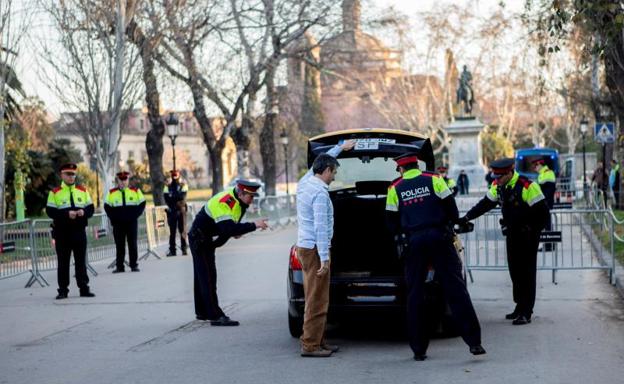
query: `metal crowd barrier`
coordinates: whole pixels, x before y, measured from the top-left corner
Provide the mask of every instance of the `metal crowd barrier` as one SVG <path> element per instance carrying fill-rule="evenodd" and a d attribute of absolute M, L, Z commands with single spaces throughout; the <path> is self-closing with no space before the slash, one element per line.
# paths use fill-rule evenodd
<path fill-rule="evenodd" d="M 613 217 L 605 210 L 579 209 L 551 210 L 552 222 L 551 232 L 556 239 L 560 234 L 560 242 L 557 238 L 551 251 L 544 245 L 546 241 L 540 243 L 541 250 L 538 254 L 537 266 L 538 270 L 552 270 L 552 282 L 556 283 L 556 272 L 563 270 L 605 270 L 609 272 L 612 282 L 616 265 L 615 258 L 605 258 L 607 252 L 614 255 Z M 499 221 L 502 217 L 500 211 L 492 211 L 473 221 L 474 231 L 462 235 L 465 251 L 465 266 L 471 280 L 473 281 L 471 270 L 508 270 L 505 238 L 501 232 Z M 604 262 L 610 260 L 609 264 Z"/>
<path fill-rule="evenodd" d="M 31 270 L 32 262 L 32 258 L 30 236 L 30 220 L 0 224 L 0 279 L 26 273 Z"/>
<path fill-rule="evenodd" d="M 29 287 L 36 283 L 42 286 L 49 285 L 41 273 L 57 269 L 57 260 L 54 241 L 51 231 L 52 219 L 28 220 L 0 224 L 0 279 L 16 276 L 30 272 L 30 277 L 25 287 Z M 156 250 L 169 244 L 169 228 L 167 222 L 166 206 L 147 206 L 138 224 L 138 242 L 139 260 L 145 260 L 151 255 L 158 259 L 162 258 Z M 294 194 L 287 196 L 268 196 L 256 200 L 246 213 L 243 221 L 252 221 L 259 218 L 267 218 L 272 227 L 282 227 L 296 222 L 296 202 Z M 100 213 L 92 216 L 86 229 L 87 239 L 87 268 L 93 275 L 97 275 L 96 270 L 89 263 L 115 257 L 115 245 L 111 225 L 105 214 Z M 206 202 L 198 203 L 189 203 L 187 214 L 187 230 L 189 229 L 195 216 Z M 108 267 L 114 266 L 114 260 Z"/>

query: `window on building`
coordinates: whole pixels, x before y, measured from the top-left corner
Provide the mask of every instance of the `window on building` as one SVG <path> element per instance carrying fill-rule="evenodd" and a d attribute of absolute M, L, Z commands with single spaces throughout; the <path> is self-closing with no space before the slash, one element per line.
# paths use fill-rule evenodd
<path fill-rule="evenodd" d="M 133 150 L 129 150 L 128 153 L 128 160 L 134 160 L 134 152 Z"/>
<path fill-rule="evenodd" d="M 144 131 L 145 129 L 145 121 L 144 119 L 140 119 L 140 122 L 139 127 L 141 131 Z"/>

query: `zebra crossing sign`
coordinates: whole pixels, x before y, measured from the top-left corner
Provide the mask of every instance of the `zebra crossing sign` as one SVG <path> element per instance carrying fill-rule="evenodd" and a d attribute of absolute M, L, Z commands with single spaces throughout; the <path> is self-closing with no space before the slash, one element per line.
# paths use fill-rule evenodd
<path fill-rule="evenodd" d="M 608 143 L 612 143 L 615 141 L 614 130 L 614 123 L 610 122 L 597 122 L 594 126 L 594 132 L 595 140 L 600 143 L 604 144 Z"/>

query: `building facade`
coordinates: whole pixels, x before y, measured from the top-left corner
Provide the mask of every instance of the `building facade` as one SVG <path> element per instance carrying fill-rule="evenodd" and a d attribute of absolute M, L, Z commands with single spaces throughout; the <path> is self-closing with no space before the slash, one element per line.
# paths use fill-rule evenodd
<path fill-rule="evenodd" d="M 204 143 L 200 127 L 192 112 L 175 112 L 179 119 L 179 127 L 175 145 L 176 161 L 176 168 L 180 170 L 183 176 L 192 187 L 208 187 L 211 183 L 210 161 L 207 149 Z M 129 169 L 132 163 L 149 165 L 146 147 L 146 135 L 150 128 L 150 123 L 146 112 L 137 109 L 129 112 L 127 119 L 122 125 L 122 134 L 117 151 L 117 158 L 115 162 L 118 169 Z M 88 149 L 80 130 L 82 129 L 76 118 L 77 114 L 69 113 L 63 113 L 57 122 L 53 124 L 57 137 L 67 139 L 80 153 L 84 163 L 95 169 L 95 157 Z M 229 137 L 222 155 L 224 172 L 224 182 L 226 186 L 237 174 L 236 147 Z M 173 168 L 173 150 L 170 139 L 165 133 L 163 140 L 164 151 L 163 158 L 163 165 L 165 173 Z M 223 131 L 223 119 L 214 118 L 210 120 L 217 137 Z"/>

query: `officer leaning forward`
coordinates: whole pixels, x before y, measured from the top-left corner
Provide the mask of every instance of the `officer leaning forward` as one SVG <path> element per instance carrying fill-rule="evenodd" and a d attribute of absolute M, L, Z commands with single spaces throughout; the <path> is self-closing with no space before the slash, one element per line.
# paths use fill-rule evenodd
<path fill-rule="evenodd" d="M 122 171 L 116 174 L 117 178 L 118 186 L 110 190 L 106 198 L 104 207 L 113 227 L 113 233 L 116 246 L 116 268 L 112 273 L 117 273 L 124 272 L 125 246 L 126 240 L 128 245 L 129 260 L 130 266 L 132 272 L 139 272 L 138 263 L 137 237 L 138 225 L 138 219 L 143 213 L 145 206 L 145 199 L 141 190 L 134 187 L 129 187 L 129 172 Z"/>
<path fill-rule="evenodd" d="M 459 222 L 463 224 L 480 216 L 500 204 L 502 212 L 501 227 L 503 233 L 506 237 L 507 257 L 509 271 L 513 287 L 513 299 L 516 304 L 514 311 L 506 315 L 506 319 L 513 320 L 513 325 L 521 325 L 530 323 L 535 301 L 536 287 L 536 274 L 537 252 L 540 234 L 548 221 L 550 213 L 543 194 L 539 185 L 520 175 L 514 169 L 514 159 L 505 158 L 491 162 L 492 175 L 495 179 L 485 197 L 480 200 Z"/>
<path fill-rule="evenodd" d="M 403 175 L 389 187 L 387 196 L 386 209 L 388 213 L 388 223 L 393 232 L 401 232 L 407 236 L 409 243 L 405 263 L 405 270 L 408 290 L 407 305 L 407 315 L 409 342 L 416 361 L 425 360 L 429 341 L 427 325 L 425 298 L 425 282 L 429 265 L 433 265 L 451 310 L 453 318 L 472 354 L 478 355 L 486 353 L 481 344 L 481 333 L 480 326 L 462 275 L 462 266 L 452 241 L 452 226 L 459 216 L 455 201 L 445 181 L 439 176 L 433 173 L 421 172 L 418 168 L 418 157 L 414 154 L 406 154 L 396 158 L 397 170 Z"/>
<path fill-rule="evenodd" d="M 59 287 L 56 299 L 64 299 L 68 296 L 70 260 L 72 252 L 74 256 L 75 272 L 76 281 L 82 297 L 92 297 L 96 296 L 90 291 L 86 265 L 86 256 L 87 240 L 85 230 L 89 218 L 93 216 L 94 208 L 91 198 L 85 187 L 75 184 L 77 166 L 73 162 L 61 166 L 60 170 L 62 182 L 60 186 L 50 191 L 47 202 L 46 213 L 53 221 L 53 228 L 52 235 L 54 239 L 58 262 L 57 278 Z"/>
<path fill-rule="evenodd" d="M 186 215 L 187 212 L 186 197 L 188 190 L 188 186 L 184 183 L 180 181 L 180 172 L 174 169 L 170 171 L 171 177 L 171 183 L 164 186 L 164 198 L 168 207 L 167 211 L 168 223 L 170 229 L 169 250 L 168 256 L 176 256 L 176 231 L 180 232 L 182 254 L 187 255 Z"/>
<path fill-rule="evenodd" d="M 243 180 L 239 180 L 234 188 L 222 192 L 212 197 L 196 216 L 189 232 L 189 238 L 194 268 L 194 297 L 196 317 L 199 320 L 211 320 L 211 325 L 218 326 L 237 326 L 240 322 L 232 320 L 225 315 L 218 302 L 216 280 L 215 249 L 225 244 L 231 236 L 237 238 L 244 234 L 254 231 L 259 228 L 265 230 L 268 226 L 265 220 L 258 220 L 253 223 L 240 223 L 241 219 L 257 194 L 260 184 Z"/>

